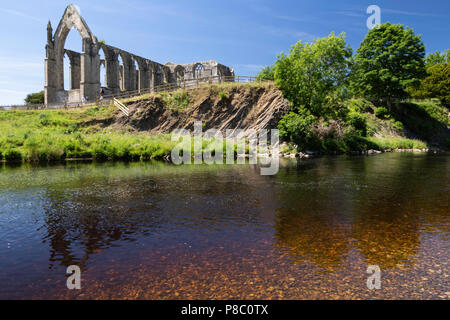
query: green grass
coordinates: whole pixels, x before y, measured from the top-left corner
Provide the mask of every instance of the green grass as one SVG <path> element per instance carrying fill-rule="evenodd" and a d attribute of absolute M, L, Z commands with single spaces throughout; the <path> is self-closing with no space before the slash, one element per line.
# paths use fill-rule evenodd
<path fill-rule="evenodd" d="M 177 113 L 181 113 L 185 111 L 190 104 L 191 103 L 191 99 L 188 92 L 180 89 L 170 93 L 163 96 L 163 99 L 166 104 L 167 108 L 172 112 Z"/>
<path fill-rule="evenodd" d="M 374 149 L 383 151 L 389 149 L 426 149 L 428 145 L 422 141 L 414 139 L 410 139 L 398 137 L 385 137 L 383 138 L 367 137 L 366 140 L 370 143 L 374 145 Z"/>
<path fill-rule="evenodd" d="M 109 127 L 101 127 L 98 122 L 110 119 L 116 111 L 113 107 L 91 107 L 77 110 L 39 110 L 4 111 L 0 112 L 0 160 L 34 162 L 45 162 L 62 161 L 68 159 L 92 159 L 100 161 L 109 160 L 128 160 L 132 161 L 141 160 L 161 159 L 171 154 L 172 150 L 179 142 L 171 141 L 171 135 L 151 135 L 147 133 L 134 133 L 114 131 Z M 223 154 L 226 155 L 225 140 L 221 146 L 213 139 L 204 139 L 202 145 L 202 152 L 206 150 L 219 150 L 223 148 Z M 248 154 L 248 145 L 245 150 Z M 194 152 L 192 144 L 192 157 Z M 176 101 L 181 98 L 175 97 Z"/>
<path fill-rule="evenodd" d="M 97 123 L 112 117 L 115 111 L 114 107 L 91 107 L 77 110 L 5 111 L 0 112 L 0 159 L 11 161 L 36 161 L 40 162 L 57 161 L 72 158 L 92 158 L 97 160 L 118 159 L 124 160 L 159 159 L 170 153 L 174 145 L 169 135 L 154 136 L 146 134 L 113 132 L 108 128 L 102 128 Z"/>

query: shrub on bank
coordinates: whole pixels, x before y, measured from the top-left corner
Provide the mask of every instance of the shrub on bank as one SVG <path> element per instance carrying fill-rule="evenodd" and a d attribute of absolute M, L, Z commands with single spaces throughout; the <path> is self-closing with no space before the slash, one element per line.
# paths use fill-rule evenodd
<path fill-rule="evenodd" d="M 389 113 L 387 109 L 388 108 L 382 107 L 378 107 L 375 111 L 375 116 L 381 119 L 387 119 L 389 117 Z"/>

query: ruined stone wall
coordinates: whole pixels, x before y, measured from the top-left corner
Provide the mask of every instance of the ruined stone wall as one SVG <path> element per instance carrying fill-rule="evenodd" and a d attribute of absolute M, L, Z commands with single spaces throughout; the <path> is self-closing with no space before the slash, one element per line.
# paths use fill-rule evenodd
<path fill-rule="evenodd" d="M 142 90 L 156 87 L 165 83 L 180 83 L 184 80 L 199 79 L 214 76 L 234 76 L 234 71 L 230 68 L 220 64 L 213 60 L 182 65 L 170 63 L 164 65 L 98 41 L 92 33 L 84 20 L 73 5 L 69 5 L 66 9 L 62 18 L 54 34 L 50 22 L 47 27 L 47 39 L 45 65 L 45 104 L 61 103 L 64 99 L 69 102 L 79 102 L 83 97 L 93 100 L 99 96 L 101 89 L 100 72 L 102 65 L 105 69 L 105 86 L 103 90 L 105 94 L 126 91 Z M 75 27 L 82 37 L 82 53 L 64 49 L 65 42 L 68 34 Z M 70 86 L 68 91 L 64 90 L 64 55 L 68 55 L 70 62 Z M 100 51 L 103 51 L 104 59 L 100 59 Z M 122 62 L 120 65 L 119 56 Z"/>

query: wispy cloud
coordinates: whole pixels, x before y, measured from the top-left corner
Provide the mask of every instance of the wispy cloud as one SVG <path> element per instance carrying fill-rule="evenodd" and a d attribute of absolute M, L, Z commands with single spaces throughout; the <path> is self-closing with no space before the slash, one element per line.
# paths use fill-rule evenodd
<path fill-rule="evenodd" d="M 254 72 L 260 71 L 264 66 L 265 65 L 249 64 L 235 64 L 235 66 L 241 69 L 243 69 Z"/>
<path fill-rule="evenodd" d="M 315 35 L 307 32 L 297 32 L 296 34 L 299 39 L 306 41 L 309 41 L 317 38 L 319 37 Z"/>
<path fill-rule="evenodd" d="M 145 4 L 132 2 L 127 0 L 113 0 L 117 4 L 116 8 L 119 8 L 120 12 L 125 12 L 120 8 L 126 7 L 131 8 L 139 12 L 147 12 L 152 14 L 156 16 L 159 15 L 178 17 L 186 16 L 185 11 L 174 5 L 168 4 L 157 4 L 145 2 Z M 96 6 L 96 10 L 101 10 L 101 6 Z M 111 9 L 107 8 L 106 11 Z"/>
<path fill-rule="evenodd" d="M 46 21 L 42 19 L 28 14 L 24 12 L 13 10 L 5 8 L 0 8 L 0 12 L 3 12 L 12 15 L 18 16 L 32 20 L 42 23 Z"/>
<path fill-rule="evenodd" d="M 30 92 L 24 91 L 13 90 L 5 89 L 0 89 L 0 93 L 3 94 L 8 94 L 21 95 L 25 95 L 29 93 Z"/>
<path fill-rule="evenodd" d="M 367 15 L 364 15 L 364 14 L 360 12 L 350 11 L 337 11 L 336 14 L 342 15 L 350 17 L 364 17 Z"/>
<path fill-rule="evenodd" d="M 429 13 L 421 12 L 416 12 L 399 10 L 391 9 L 381 8 L 381 13 L 388 13 L 404 15 L 417 16 L 437 16 L 439 15 Z"/>
<path fill-rule="evenodd" d="M 263 26 L 259 26 L 264 32 L 270 35 L 280 37 L 287 37 L 305 40 L 311 40 L 315 38 L 317 38 L 317 36 L 308 32 L 303 31 L 299 31 L 295 29 L 287 28 L 282 28 L 269 25 L 261 25 Z"/>
<path fill-rule="evenodd" d="M 42 74 L 44 66 L 43 62 L 34 62 L 42 59 L 33 59 L 25 58 L 21 59 L 19 58 L 1 57 L 0 55 L 0 73 L 24 71 L 32 73 L 38 71 Z"/>
<path fill-rule="evenodd" d="M 44 66 L 42 57 L 37 58 L 28 56 L 11 58 L 11 57 L 0 56 L 0 105 L 22 104 L 26 95 L 32 92 L 42 91 L 44 79 Z"/>
<path fill-rule="evenodd" d="M 280 16 L 275 16 L 276 19 L 285 20 L 285 21 L 300 22 L 309 22 L 312 20 L 309 18 L 301 18 L 289 16 L 279 15 Z"/>

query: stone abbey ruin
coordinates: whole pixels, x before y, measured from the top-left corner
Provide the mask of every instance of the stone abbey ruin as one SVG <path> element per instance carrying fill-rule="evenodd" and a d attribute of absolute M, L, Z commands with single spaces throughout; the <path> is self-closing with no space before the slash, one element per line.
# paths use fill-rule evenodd
<path fill-rule="evenodd" d="M 92 100 L 99 96 L 101 90 L 100 71 L 101 67 L 105 67 L 105 85 L 103 89 L 104 94 L 115 94 L 125 91 L 151 89 L 157 86 L 168 83 L 175 84 L 194 79 L 202 80 L 208 78 L 234 77 L 234 70 L 213 60 L 188 64 L 177 64 L 171 63 L 161 64 L 109 45 L 97 40 L 74 5 L 69 5 L 66 9 L 62 18 L 54 34 L 50 21 L 47 27 L 47 39 L 45 65 L 45 104 L 60 104 L 64 101 L 71 103 L 80 103 L 83 97 Z M 82 40 L 82 52 L 75 52 L 64 48 L 68 33 L 75 28 L 80 33 Z M 64 58 L 66 54 L 70 61 L 70 78 L 69 90 L 64 89 Z M 100 51 L 103 51 L 105 59 L 100 59 Z M 122 64 L 118 61 L 120 56 Z"/>

